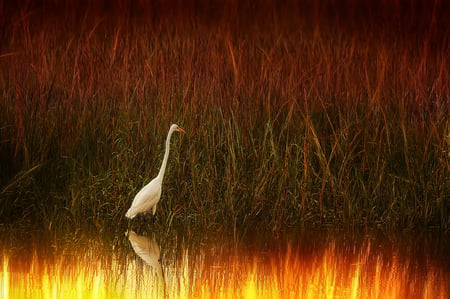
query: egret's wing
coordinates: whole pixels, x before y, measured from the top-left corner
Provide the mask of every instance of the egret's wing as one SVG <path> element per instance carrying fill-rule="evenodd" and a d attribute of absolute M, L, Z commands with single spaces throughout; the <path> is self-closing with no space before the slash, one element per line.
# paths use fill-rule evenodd
<path fill-rule="evenodd" d="M 155 205 L 156 205 L 160 198 L 161 192 L 161 185 L 159 180 L 155 179 L 145 186 L 138 192 L 133 201 L 131 206 L 126 215 L 129 219 L 140 213 L 144 213 L 151 209 Z"/>

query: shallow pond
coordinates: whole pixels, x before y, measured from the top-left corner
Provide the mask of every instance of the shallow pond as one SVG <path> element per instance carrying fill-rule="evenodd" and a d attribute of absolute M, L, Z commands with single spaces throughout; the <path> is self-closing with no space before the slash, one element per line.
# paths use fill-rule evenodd
<path fill-rule="evenodd" d="M 73 236 L 58 237 L 38 232 L 10 232 L 3 233 L 0 242 L 0 298 L 197 298 L 448 298 L 450 291 L 450 263 L 448 254 L 450 248 L 448 238 L 443 235 L 428 232 L 387 236 L 379 232 L 361 233 L 352 233 L 340 231 L 321 231 L 288 233 L 276 236 L 252 234 L 240 238 L 220 235 L 206 235 L 176 232 L 165 234 L 122 232 L 107 238 L 98 236 L 85 237 Z"/>

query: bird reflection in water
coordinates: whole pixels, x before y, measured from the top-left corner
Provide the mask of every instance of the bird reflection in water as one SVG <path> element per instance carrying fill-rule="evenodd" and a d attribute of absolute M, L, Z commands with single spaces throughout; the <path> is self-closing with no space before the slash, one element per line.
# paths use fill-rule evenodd
<path fill-rule="evenodd" d="M 147 264 L 155 271 L 157 277 L 158 287 L 162 286 L 162 290 L 165 294 L 165 282 L 163 270 L 161 263 L 161 259 L 160 249 L 158 244 L 156 241 L 154 233 L 151 238 L 141 235 L 136 234 L 133 230 L 127 232 L 128 238 L 135 253 Z"/>

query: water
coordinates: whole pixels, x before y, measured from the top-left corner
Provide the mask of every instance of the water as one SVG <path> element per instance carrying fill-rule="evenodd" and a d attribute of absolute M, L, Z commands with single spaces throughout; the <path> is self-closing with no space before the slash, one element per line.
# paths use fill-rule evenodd
<path fill-rule="evenodd" d="M 376 232 L 359 234 L 339 231 L 295 232 L 276 236 L 251 234 L 244 238 L 234 238 L 217 234 L 213 235 L 173 232 L 168 234 L 138 233 L 131 231 L 126 235 L 122 232 L 107 238 L 93 235 L 86 237 L 78 233 L 72 236 L 57 237 L 39 232 L 4 232 L 1 238 L 0 298 L 224 298 L 448 298 L 450 293 L 449 242 L 445 236 L 430 233 L 397 235 L 387 236 Z"/>

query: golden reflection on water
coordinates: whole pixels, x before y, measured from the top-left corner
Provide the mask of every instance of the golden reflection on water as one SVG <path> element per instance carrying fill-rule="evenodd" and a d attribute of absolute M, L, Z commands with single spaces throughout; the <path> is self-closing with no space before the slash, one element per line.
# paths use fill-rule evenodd
<path fill-rule="evenodd" d="M 421 265 L 393 252 L 387 253 L 372 246 L 369 239 L 358 246 L 342 246 L 333 241 L 328 242 L 325 247 L 306 250 L 291 245 L 281 246 L 276 250 L 251 250 L 245 251 L 229 244 L 216 244 L 197 251 L 194 246 L 182 249 L 178 255 L 173 254 L 162 260 L 159 246 L 154 237 L 140 236 L 130 231 L 129 242 L 134 251 L 123 255 L 92 250 L 79 251 L 76 255 L 64 254 L 44 259 L 35 252 L 28 263 L 21 263 L 17 256 L 5 249 L 2 253 L 3 264 L 0 276 L 1 298 L 192 298 L 448 298 L 450 277 L 448 269 L 441 269 L 426 261 Z"/>

